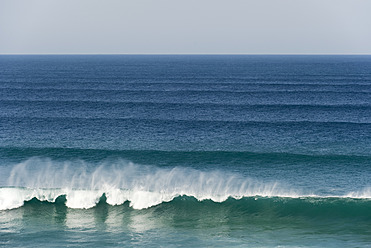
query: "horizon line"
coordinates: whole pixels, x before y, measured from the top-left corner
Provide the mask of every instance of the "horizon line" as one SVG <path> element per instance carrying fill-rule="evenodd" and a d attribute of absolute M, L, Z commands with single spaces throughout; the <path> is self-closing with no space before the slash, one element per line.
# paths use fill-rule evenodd
<path fill-rule="evenodd" d="M 278 55 L 297 56 L 330 56 L 328 55 L 337 56 L 367 56 L 371 55 L 371 53 L 0 53 L 0 57 L 2 55 L 145 55 L 165 55 L 163 56 L 170 55 L 225 55 L 240 55 L 244 56 L 248 55 L 253 56 L 253 55 L 262 56 L 274 56 Z"/>

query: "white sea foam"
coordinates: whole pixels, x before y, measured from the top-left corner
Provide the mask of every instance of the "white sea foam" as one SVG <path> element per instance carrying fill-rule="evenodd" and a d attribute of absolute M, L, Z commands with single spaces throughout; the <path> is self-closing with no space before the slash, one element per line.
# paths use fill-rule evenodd
<path fill-rule="evenodd" d="M 346 195 L 346 197 L 353 198 L 364 198 L 368 199 L 371 198 L 371 187 L 367 187 L 365 188 L 364 188 L 358 191 L 351 192 Z"/>
<path fill-rule="evenodd" d="M 0 210 L 3 210 L 17 208 L 24 205 L 24 201 L 28 201 L 35 198 L 41 201 L 55 202 L 55 201 L 58 196 L 65 195 L 65 193 L 63 190 L 55 189 L 43 189 L 35 188 L 37 189 L 23 188 L 0 188 Z"/>
<path fill-rule="evenodd" d="M 288 188 L 277 182 L 265 182 L 243 177 L 239 175 L 215 170 L 206 172 L 188 168 L 177 167 L 173 168 L 163 168 L 139 165 L 123 161 L 117 161 L 105 162 L 98 166 L 88 164 L 83 161 L 61 162 L 44 159 L 34 158 L 16 165 L 10 173 L 7 187 L 0 188 L 0 210 L 16 208 L 22 206 L 24 202 L 36 198 L 41 201 L 55 202 L 58 196 L 65 195 L 66 199 L 66 206 L 72 208 L 92 208 L 98 203 L 103 194 L 105 194 L 107 203 L 111 205 L 120 205 L 127 201 L 135 209 L 142 209 L 157 205 L 163 202 L 168 202 L 179 196 L 185 195 L 194 197 L 200 201 L 209 199 L 215 202 L 222 202 L 231 197 L 238 199 L 251 196 L 276 197 L 296 197 L 309 196 Z M 344 197 L 371 197 L 371 190 L 359 194 L 355 193 Z"/>

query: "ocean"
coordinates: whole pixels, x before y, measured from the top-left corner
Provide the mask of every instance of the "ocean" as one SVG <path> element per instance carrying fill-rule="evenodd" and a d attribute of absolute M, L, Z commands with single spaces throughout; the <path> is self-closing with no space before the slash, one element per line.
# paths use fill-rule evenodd
<path fill-rule="evenodd" d="M 0 246 L 5 247 L 371 247 L 371 56 L 227 55 L 0 55 Z"/>

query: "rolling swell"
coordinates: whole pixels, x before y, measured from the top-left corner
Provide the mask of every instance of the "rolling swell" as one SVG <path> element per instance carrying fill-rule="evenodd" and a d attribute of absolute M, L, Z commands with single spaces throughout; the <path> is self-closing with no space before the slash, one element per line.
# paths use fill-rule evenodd
<path fill-rule="evenodd" d="M 174 165 L 193 163 L 203 163 L 216 165 L 220 163 L 224 164 L 225 162 L 234 163 L 239 163 L 255 161 L 261 163 L 273 162 L 278 163 L 312 162 L 325 163 L 353 163 L 360 166 L 369 164 L 371 156 L 365 155 L 320 154 L 302 154 L 283 152 L 269 152 L 263 153 L 243 151 L 225 151 L 221 150 L 215 151 L 186 151 L 156 150 L 123 150 L 101 149 L 92 149 L 49 147 L 41 148 L 19 147 L 0 147 L 0 156 L 9 160 L 17 161 L 27 159 L 31 157 L 46 157 L 59 160 L 80 159 L 90 161 L 100 161 L 108 158 L 113 159 L 123 158 L 137 163 L 146 164 L 154 164 L 159 166 L 166 165 Z"/>

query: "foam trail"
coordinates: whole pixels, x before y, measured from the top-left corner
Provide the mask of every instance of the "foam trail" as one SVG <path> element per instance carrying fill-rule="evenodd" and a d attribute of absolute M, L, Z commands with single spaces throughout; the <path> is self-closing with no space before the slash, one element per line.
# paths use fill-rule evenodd
<path fill-rule="evenodd" d="M 353 198 L 357 198 L 370 199 L 371 197 L 371 187 L 367 187 L 363 189 L 362 190 L 348 193 L 345 197 Z"/>

